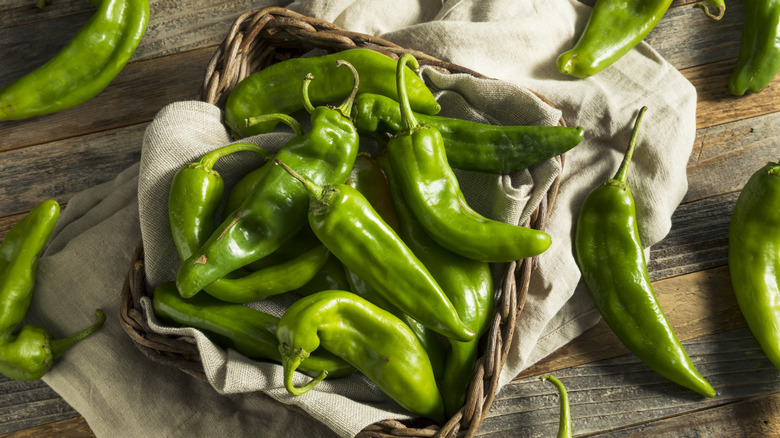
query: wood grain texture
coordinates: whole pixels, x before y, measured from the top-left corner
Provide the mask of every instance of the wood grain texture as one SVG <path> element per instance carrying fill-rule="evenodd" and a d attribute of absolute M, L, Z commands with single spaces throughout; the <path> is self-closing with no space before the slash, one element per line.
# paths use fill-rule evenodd
<path fill-rule="evenodd" d="M 95 437 L 88 424 L 84 418 L 80 416 L 73 416 L 73 417 L 61 420 L 50 422 L 25 429 L 0 435 L 0 438 L 32 438 L 47 437 L 70 438 L 91 438 Z"/>
<path fill-rule="evenodd" d="M 31 381 L 15 381 L 4 376 L 0 375 L 0 434 L 27 428 L 41 424 L 78 416 L 78 413 L 41 380 Z"/>

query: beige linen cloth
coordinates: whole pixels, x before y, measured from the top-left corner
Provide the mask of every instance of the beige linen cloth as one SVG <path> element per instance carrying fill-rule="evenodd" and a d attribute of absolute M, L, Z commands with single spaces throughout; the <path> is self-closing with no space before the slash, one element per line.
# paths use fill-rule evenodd
<path fill-rule="evenodd" d="M 423 76 L 442 102 L 443 113 L 492 123 L 555 124 L 562 114 L 568 124 L 585 128 L 585 141 L 567 154 L 560 191 L 547 228 L 554 243 L 541 257 L 501 380 L 502 386 L 523 370 L 591 327 L 599 319 L 587 293 L 579 284 L 579 273 L 571 253 L 571 234 L 575 216 L 585 194 L 615 171 L 625 149 L 637 110 L 648 105 L 628 180 L 637 202 L 643 243 L 649 247 L 669 233 L 671 216 L 687 190 L 686 165 L 695 137 L 696 90 L 649 46 L 643 43 L 603 73 L 588 79 L 572 79 L 556 72 L 554 58 L 572 45 L 587 20 L 588 8 L 573 0 L 518 1 L 350 0 L 322 1 L 296 1 L 287 7 L 355 31 L 379 35 L 394 42 L 470 68 L 500 81 L 477 80 L 466 76 L 447 77 L 425 69 Z M 406 413 L 361 376 L 325 381 L 305 396 L 291 397 L 284 391 L 279 366 L 249 361 L 231 350 L 222 350 L 197 333 L 185 330 L 201 350 L 209 382 L 202 382 L 171 368 L 152 362 L 135 348 L 118 323 L 119 294 L 135 244 L 143 237 L 149 286 L 173 279 L 179 263 L 167 227 L 167 187 L 176 169 L 204 152 L 232 141 L 220 123 L 220 109 L 200 102 L 175 102 L 163 109 L 147 129 L 140 162 L 120 174 L 115 180 L 74 196 L 65 209 L 39 269 L 39 280 L 29 319 L 61 335 L 92 322 L 94 308 L 103 308 L 110 318 L 100 332 L 74 347 L 43 379 L 85 417 L 96 436 L 352 436 L 377 419 L 405 417 Z M 528 171 L 504 178 L 460 172 L 466 197 L 481 213 L 516 224 L 524 220 L 561 169 L 548 161 Z M 217 166 L 229 184 L 258 161 L 243 153 L 221 161 Z M 248 139 L 272 150 L 278 149 L 291 134 L 277 132 Z M 287 303 L 282 299 L 252 305 L 280 315 Z M 158 323 L 152 318 L 153 327 L 164 333 L 183 333 Z M 260 389 L 280 403 L 245 394 Z M 535 90 L 554 104 L 552 108 L 525 89 Z M 310 415 L 285 407 L 294 404 Z"/>

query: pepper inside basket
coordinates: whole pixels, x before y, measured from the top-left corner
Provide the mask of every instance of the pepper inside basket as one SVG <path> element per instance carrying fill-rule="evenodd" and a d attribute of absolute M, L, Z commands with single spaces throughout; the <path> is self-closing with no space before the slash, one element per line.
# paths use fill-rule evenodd
<path fill-rule="evenodd" d="M 200 97 L 202 101 L 222 107 L 231 89 L 245 77 L 272 64 L 304 54 L 314 49 L 322 49 L 330 53 L 357 48 L 367 48 L 397 59 L 403 53 L 412 53 L 422 66 L 430 66 L 445 74 L 463 73 L 479 78 L 486 78 L 480 74 L 463 67 L 436 59 L 422 52 L 405 49 L 388 41 L 368 35 L 347 31 L 325 21 L 305 16 L 283 8 L 271 7 L 246 13 L 236 19 L 228 34 L 209 63 Z M 509 263 L 500 287 L 501 291 L 490 328 L 481 341 L 480 354 L 468 387 L 464 406 L 441 425 L 433 425 L 428 420 L 403 422 L 390 419 L 371 425 L 361 432 L 360 436 L 437 436 L 474 435 L 487 414 L 497 390 L 499 376 L 509 353 L 515 325 L 524 305 L 536 259 L 529 258 Z M 139 243 L 132 259 L 121 297 L 120 322 L 138 349 L 152 360 L 176 368 L 201 380 L 207 381 L 196 345 L 185 340 L 154 333 L 147 324 L 141 301 L 141 297 L 153 295 L 151 288 L 146 288 L 143 246 Z M 542 231 L 557 193 L 561 174 L 548 191 L 536 210 L 524 225 Z M 251 393 L 275 403 L 273 399 L 261 393 Z M 564 155 L 553 158 L 562 166 Z M 559 125 L 566 125 L 561 118 Z"/>

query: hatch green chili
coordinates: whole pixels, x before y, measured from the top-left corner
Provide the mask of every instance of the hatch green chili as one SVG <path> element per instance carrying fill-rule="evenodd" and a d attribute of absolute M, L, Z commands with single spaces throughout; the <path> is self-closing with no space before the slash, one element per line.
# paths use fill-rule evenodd
<path fill-rule="evenodd" d="M 293 385 L 293 373 L 312 351 L 320 347 L 337 355 L 354 366 L 401 406 L 414 414 L 426 417 L 440 422 L 444 419 L 443 405 L 428 357 L 426 353 L 408 326 L 395 316 L 351 292 L 334 290 L 319 292 L 296 301 L 286 311 L 278 323 L 276 333 L 284 367 L 285 385 L 290 394 L 300 395 L 310 390 L 327 375 L 325 371 L 300 388 Z"/>
<path fill-rule="evenodd" d="M 92 98 L 102 91 L 124 67 L 137 47 L 147 27 L 149 16 L 149 0 L 102 0 L 96 12 L 59 53 L 43 65 L 23 76 L 0 90 L 0 120 L 15 120 L 55 112 L 78 105 Z"/>
<path fill-rule="evenodd" d="M 225 220 L 202 246 L 189 258 L 183 262 L 177 276 L 177 287 L 184 298 L 190 297 L 214 281 L 237 269 L 271 254 L 305 225 L 308 196 L 305 188 L 280 167 L 274 165 L 255 186 L 233 215 Z M 344 182 L 349 174 L 359 147 L 358 135 L 350 119 L 350 113 L 355 93 L 359 84 L 357 73 L 349 63 L 340 62 L 354 73 L 353 93 L 337 108 L 324 106 L 314 107 L 308 97 L 308 87 L 313 78 L 309 76 L 302 82 L 302 92 L 305 109 L 311 114 L 311 130 L 305 135 L 295 137 L 286 143 L 276 156 L 295 167 L 308 178 L 320 184 Z"/>
<path fill-rule="evenodd" d="M 585 131 L 580 127 L 546 126 L 505 126 L 485 124 L 465 120 L 433 115 L 428 115 L 414 112 L 414 116 L 420 124 L 434 127 L 441 133 L 445 146 L 446 156 L 450 166 L 457 169 L 490 173 L 506 174 L 525 169 L 533 165 L 571 150 L 582 141 Z M 356 98 L 353 112 L 355 125 L 359 132 L 393 136 L 402 131 L 401 114 L 398 101 L 384 96 L 361 92 Z"/>
<path fill-rule="evenodd" d="M 461 321 L 475 333 L 475 339 L 466 342 L 450 340 L 450 350 L 445 357 L 440 386 L 447 416 L 452 416 L 464 406 L 467 389 L 474 371 L 474 366 L 477 360 L 480 339 L 489 328 L 494 316 L 494 282 L 489 264 L 464 257 L 443 248 L 430 238 L 407 204 L 400 190 L 393 170 L 385 156 L 380 155 L 376 159 L 387 177 L 393 204 L 399 223 L 399 235 L 412 251 L 426 267 L 454 306 Z"/>
<path fill-rule="evenodd" d="M 573 246 L 575 258 L 585 284 L 602 316 L 623 344 L 654 371 L 672 381 L 708 397 L 714 397 L 717 393 L 695 368 L 666 318 L 656 298 L 649 277 L 642 245 L 640 240 L 634 199 L 626 182 L 629 164 L 637 141 L 638 131 L 646 106 L 638 114 L 629 145 L 622 162 L 615 176 L 593 190 L 586 196 L 576 221 Z"/>
<path fill-rule="evenodd" d="M 756 93 L 766 88 L 780 70 L 780 0 L 746 0 L 744 4 L 745 14 L 737 63 L 728 81 L 728 86 L 731 93 L 735 95 L 742 95 L 747 92 Z"/>
<path fill-rule="evenodd" d="M 305 178 L 285 163 L 275 158 L 277 164 L 296 178 L 309 193 L 310 203 L 308 218 L 311 228 L 323 244 L 350 270 L 365 281 L 378 294 L 423 325 L 449 338 L 464 341 L 474 339 L 474 333 L 460 321 L 455 308 L 425 267 L 395 232 L 380 216 L 361 193 L 346 184 L 321 186 Z"/>
<path fill-rule="evenodd" d="M 417 61 L 411 54 L 404 54 L 398 63 L 397 83 L 402 117 L 402 131 L 388 141 L 386 148 L 387 157 L 408 205 L 431 238 L 444 248 L 468 258 L 486 262 L 508 262 L 538 255 L 545 251 L 551 244 L 550 236 L 545 232 L 488 219 L 469 207 L 460 189 L 457 178 L 448 163 L 444 143 L 440 132 L 435 128 L 418 124 L 406 97 L 404 86 L 405 64 L 410 63 L 416 67 Z"/>
<path fill-rule="evenodd" d="M 180 296 L 173 282 L 167 282 L 155 287 L 152 297 L 153 312 L 164 321 L 198 329 L 202 331 L 216 343 L 225 348 L 232 348 L 248 358 L 257 359 L 267 359 L 282 363 L 275 332 L 279 318 L 240 304 L 226 303 L 207 295 L 199 294 L 186 300 Z M 300 364 L 299 369 L 308 375 L 316 376 L 324 369 L 328 371 L 328 377 L 334 378 L 348 375 L 354 372 L 355 368 L 336 356 L 319 349 Z"/>
<path fill-rule="evenodd" d="M 105 320 L 105 315 L 101 310 L 97 310 L 98 321 L 91 326 L 76 333 L 61 339 L 54 339 L 51 333 L 40 327 L 29 324 L 24 324 L 16 330 L 23 320 L 28 310 L 34 288 L 40 256 L 58 220 L 60 209 L 59 204 L 53 200 L 47 200 L 38 204 L 25 217 L 12 227 L 0 246 L 0 373 L 10 378 L 18 380 L 35 380 L 40 378 L 52 368 L 56 359 L 66 352 L 72 346 L 95 333 L 102 325 Z"/>
<path fill-rule="evenodd" d="M 225 106 L 225 123 L 238 138 L 272 131 L 276 123 L 272 121 L 248 126 L 243 122 L 249 117 L 273 113 L 290 114 L 302 108 L 299 84 L 308 73 L 318 78 L 312 84 L 309 98 L 313 104 L 320 105 L 345 98 L 353 88 L 353 78 L 343 69 L 336 68 L 336 60 L 344 60 L 354 66 L 362 79 L 361 90 L 396 98 L 395 78 L 395 60 L 381 53 L 368 49 L 358 48 L 322 56 L 289 59 L 267 67 L 247 77 L 238 83 L 229 94 Z M 435 114 L 440 110 L 440 106 L 422 80 L 416 75 L 410 75 L 407 79 L 411 101 L 415 110 L 428 114 Z"/>
<path fill-rule="evenodd" d="M 743 188 L 736 202 L 731 218 L 729 233 L 728 263 L 732 286 L 740 309 L 751 331 L 766 355 L 775 367 L 780 369 L 780 287 L 778 282 L 780 275 L 780 163 L 770 162 L 754 173 Z"/>
<path fill-rule="evenodd" d="M 588 77 L 596 74 L 607 68 L 641 42 L 659 22 L 671 4 L 673 0 L 597 0 L 592 9 L 585 27 L 573 48 L 559 55 L 556 61 L 557 69 L 562 73 L 577 77 Z M 719 19 L 726 8 L 722 0 L 706 0 L 718 10 L 718 15 L 711 14 L 706 7 L 701 6 L 708 16 Z"/>

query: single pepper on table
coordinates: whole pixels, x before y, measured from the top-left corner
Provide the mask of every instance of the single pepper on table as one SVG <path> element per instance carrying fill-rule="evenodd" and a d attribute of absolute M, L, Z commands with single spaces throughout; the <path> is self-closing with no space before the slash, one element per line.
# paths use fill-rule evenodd
<path fill-rule="evenodd" d="M 209 284 L 235 270 L 258 260 L 274 252 L 287 240 L 302 229 L 306 222 L 306 212 L 309 203 L 306 189 L 283 169 L 275 165 L 267 171 L 234 213 L 223 222 L 199 249 L 183 262 L 176 279 L 177 287 L 183 297 L 190 297 Z M 349 174 L 358 151 L 359 143 L 358 135 L 349 117 L 353 100 L 360 82 L 357 72 L 349 63 L 339 62 L 353 72 L 353 93 L 338 107 L 319 106 L 315 108 L 308 97 L 308 86 L 315 79 L 310 75 L 301 83 L 304 106 L 310 114 L 312 128 L 307 134 L 295 137 L 286 143 L 276 156 L 295 167 L 308 178 L 320 184 L 344 182 Z"/>
<path fill-rule="evenodd" d="M 755 172 L 744 186 L 738 198 L 731 216 L 729 235 L 728 264 L 731 281 L 738 305 L 753 335 L 757 340 L 765 354 L 776 368 L 780 369 L 780 281 L 780 163 L 770 162 Z"/>
<path fill-rule="evenodd" d="M 315 105 L 320 105 L 346 98 L 353 88 L 353 78 L 343 69 L 337 68 L 336 61 L 343 60 L 353 65 L 362 79 L 361 90 L 397 98 L 395 82 L 396 61 L 390 57 L 370 49 L 357 48 L 321 56 L 294 58 L 274 64 L 248 76 L 238 83 L 229 94 L 225 106 L 225 122 L 237 138 L 269 132 L 275 127 L 277 121 L 268 121 L 246 127 L 245 120 L 250 117 L 275 113 L 291 114 L 303 108 L 300 90 L 297 85 L 297 80 L 303 80 L 309 73 L 319 79 L 312 84 L 308 98 Z M 440 110 L 440 106 L 421 78 L 416 75 L 408 75 L 406 84 L 409 88 L 410 99 L 415 110 L 428 114 L 435 114 Z"/>
<path fill-rule="evenodd" d="M 385 148 L 388 160 L 410 209 L 432 239 L 444 248 L 468 258 L 485 262 L 509 262 L 541 254 L 551 245 L 551 238 L 547 233 L 526 227 L 508 224 L 486 218 L 469 207 L 461 190 L 457 178 L 447 160 L 445 145 L 440 132 L 432 127 L 419 124 L 409 104 L 404 85 L 405 65 L 410 62 L 415 67 L 417 62 L 411 54 L 404 54 L 398 62 L 397 82 L 403 130 L 389 140 Z"/>
<path fill-rule="evenodd" d="M 136 49 L 147 27 L 150 12 L 148 0 L 94 0 L 99 9 L 58 54 L 43 65 L 6 86 L 0 90 L 0 120 L 15 120 L 60 111 L 80 104 L 94 97 L 108 85 L 124 67 Z"/>
<path fill-rule="evenodd" d="M 756 93 L 766 88 L 780 70 L 780 0 L 746 0 L 744 4 L 745 14 L 737 63 L 728 81 L 728 86 L 731 93 L 735 95 L 743 95 L 747 92 Z"/>
<path fill-rule="evenodd" d="M 627 185 L 628 168 L 636 145 L 639 128 L 646 106 L 638 114 L 627 151 L 615 176 L 594 189 L 586 196 L 576 220 L 573 245 L 576 262 L 582 275 L 582 279 L 603 318 L 624 345 L 649 367 L 665 378 L 707 397 L 714 397 L 717 393 L 696 369 L 670 325 L 657 300 L 648 273 L 644 253 L 639 234 L 635 203 L 630 189 Z"/>
<path fill-rule="evenodd" d="M 71 347 L 96 332 L 106 319 L 102 310 L 97 310 L 98 321 L 91 326 L 65 338 L 55 339 L 46 329 L 26 323 L 20 327 L 31 303 L 40 256 L 58 220 L 60 209 L 59 204 L 53 200 L 47 200 L 40 203 L 10 230 L 0 246 L 0 372 L 10 378 L 18 380 L 33 380 L 41 378 L 54 366 L 54 362 Z"/>

